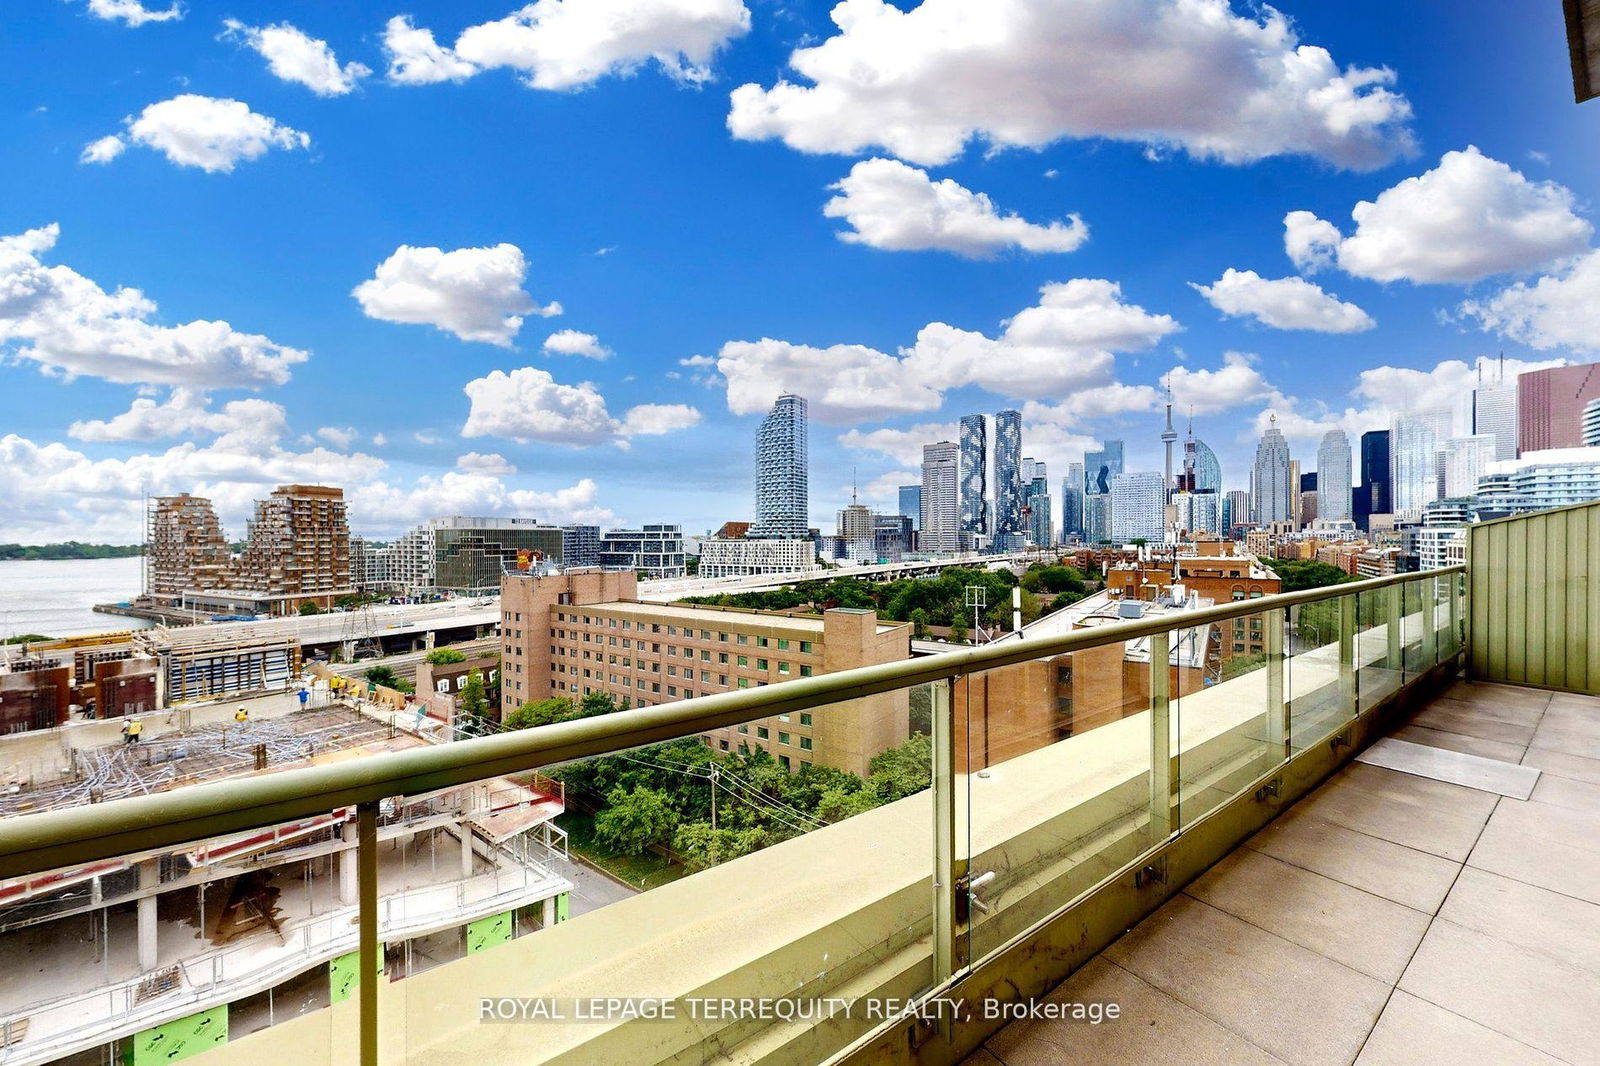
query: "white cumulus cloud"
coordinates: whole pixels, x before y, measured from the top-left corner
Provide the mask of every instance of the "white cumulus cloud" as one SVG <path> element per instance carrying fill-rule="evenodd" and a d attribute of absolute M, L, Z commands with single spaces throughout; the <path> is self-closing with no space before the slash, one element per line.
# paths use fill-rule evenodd
<path fill-rule="evenodd" d="M 361 79 L 371 74 L 371 69 L 357 62 L 340 65 L 332 49 L 326 41 L 311 37 L 287 22 L 260 27 L 249 26 L 235 19 L 226 19 L 225 36 L 237 38 L 267 60 L 269 69 L 277 78 L 305 86 L 321 97 L 344 95 L 353 91 Z"/>
<path fill-rule="evenodd" d="M 527 86 L 545 90 L 579 90 L 609 75 L 628 75 L 652 61 L 676 81 L 697 85 L 711 78 L 709 63 L 721 47 L 750 30 L 750 12 L 741 0 L 537 0 L 502 18 L 467 27 L 450 48 L 439 43 L 430 29 L 416 27 L 405 15 L 390 19 L 385 31 L 385 48 L 389 58 L 388 80 L 401 85 L 463 80 L 484 69 L 508 68 L 520 71 Z"/>
<path fill-rule="evenodd" d="M 460 434 L 466 438 L 493 436 L 524 442 L 536 441 L 582 447 L 608 443 L 625 445 L 630 436 L 662 434 L 690 426 L 699 421 L 699 411 L 683 405 L 642 405 L 628 410 L 621 419 L 613 417 L 597 387 L 589 381 L 570 386 L 556 381 L 547 371 L 525 366 L 508 372 L 496 370 L 463 386 L 470 401 L 469 414 Z"/>
<path fill-rule="evenodd" d="M 387 77 L 391 83 L 413 85 L 466 80 L 478 71 L 478 66 L 457 56 L 453 50 L 438 43 L 431 30 L 416 27 L 407 15 L 399 15 L 391 18 L 385 26 L 384 47 L 389 62 Z"/>
<path fill-rule="evenodd" d="M 1521 173 L 1471 147 L 1446 153 L 1434 169 L 1404 180 L 1351 210 L 1356 232 L 1345 238 L 1333 224 L 1301 210 L 1285 217 L 1286 251 L 1299 268 L 1312 269 L 1334 263 L 1349 274 L 1384 282 L 1403 280 L 1419 283 L 1471 283 L 1493 275 L 1534 269 L 1585 250 L 1593 227 L 1574 213 L 1572 192 L 1557 183 L 1528 181 Z"/>
<path fill-rule="evenodd" d="M 1539 350 L 1562 348 L 1580 352 L 1600 351 L 1600 252 L 1590 251 L 1554 274 L 1542 276 L 1531 284 L 1519 282 L 1481 300 L 1469 300 L 1461 305 L 1462 315 L 1477 322 L 1480 327 Z"/>
<path fill-rule="evenodd" d="M 310 136 L 253 111 L 242 101 L 191 94 L 184 94 L 147 106 L 138 117 L 127 120 L 129 141 L 160 151 L 175 164 L 200 168 L 208 172 L 231 172 L 239 162 L 255 160 L 272 148 L 289 150 L 309 148 Z"/>
<path fill-rule="evenodd" d="M 175 3 L 166 8 L 148 8 L 139 0 L 89 0 L 88 9 L 93 16 L 109 21 L 120 21 L 131 27 L 138 27 L 148 23 L 174 21 L 182 17 L 183 11 L 180 5 Z"/>
<path fill-rule="evenodd" d="M 600 343 L 596 335 L 572 329 L 564 329 L 550 335 L 543 343 L 543 350 L 556 354 L 581 356 L 598 360 L 609 359 L 613 353 Z"/>
<path fill-rule="evenodd" d="M 80 156 L 80 162 L 87 164 L 97 164 L 101 165 L 111 162 L 125 150 L 126 144 L 119 135 L 112 134 L 100 138 L 86 145 Z"/>
<path fill-rule="evenodd" d="M 0 347 L 10 347 L 16 356 L 68 377 L 86 375 L 126 384 L 170 385 L 190 388 L 241 387 L 281 384 L 290 379 L 290 367 L 309 358 L 306 352 L 275 343 L 264 336 L 236 332 L 227 322 L 199 320 L 175 326 L 154 325 L 156 304 L 137 289 L 120 287 L 110 292 L 67 266 L 45 264 L 43 258 L 59 239 L 59 225 L 53 224 L 0 240 Z"/>
<path fill-rule="evenodd" d="M 516 466 L 499 453 L 480 453 L 475 451 L 466 453 L 458 457 L 456 463 L 457 469 L 465 473 L 495 476 L 510 476 L 517 472 Z"/>
<path fill-rule="evenodd" d="M 231 401 L 219 409 L 212 409 L 205 393 L 183 388 L 174 388 L 163 402 L 145 396 L 134 399 L 127 411 L 106 420 L 82 420 L 73 422 L 67 431 L 73 438 L 89 442 L 146 442 L 165 438 L 207 436 L 218 438 L 222 447 L 270 447 L 278 441 L 287 429 L 286 409 L 276 403 L 254 397 Z"/>
<path fill-rule="evenodd" d="M 1064 138 L 1110 138 L 1237 164 L 1282 154 L 1306 155 L 1352 169 L 1372 169 L 1412 150 L 1409 103 L 1391 88 L 1395 74 L 1384 68 L 1341 67 L 1325 48 L 1301 43 L 1287 18 L 1264 4 L 1251 15 L 1236 15 L 1226 0 L 1008 0 L 983 4 L 962 0 L 927 0 L 907 12 L 884 0 L 842 0 L 830 13 L 840 32 L 817 45 L 795 50 L 789 60 L 800 81 L 780 81 L 770 89 L 748 83 L 733 92 L 728 127 L 740 139 L 778 138 L 801 151 L 852 153 L 878 146 L 909 162 L 929 165 L 949 162 L 974 138 L 994 147 L 1039 147 Z"/>
<path fill-rule="evenodd" d="M 1304 330 L 1328 333 L 1354 333 L 1371 329 L 1377 324 L 1365 311 L 1326 292 L 1318 285 L 1298 277 L 1265 279 L 1253 271 L 1228 268 L 1218 280 L 1209 286 L 1193 285 L 1217 310 L 1230 317 L 1250 316 L 1263 324 L 1279 330 Z"/>
<path fill-rule="evenodd" d="M 831 187 L 840 193 L 825 204 L 824 215 L 845 220 L 852 229 L 839 233 L 840 240 L 892 251 L 940 250 L 972 258 L 987 258 L 1010 247 L 1035 253 L 1072 252 L 1088 238 L 1088 228 L 1075 213 L 1063 221 L 1032 223 L 1015 214 L 1002 214 L 987 195 L 966 189 L 952 179 L 932 180 L 925 171 L 894 160 L 876 158 L 855 163 L 849 175 Z"/>
<path fill-rule="evenodd" d="M 1115 353 L 1142 350 L 1181 328 L 1174 319 L 1123 301 L 1119 284 L 1107 280 L 1081 278 L 1043 286 L 1039 302 L 1008 319 L 995 337 L 937 322 L 923 326 L 911 346 L 894 355 L 861 345 L 841 344 L 823 348 L 770 339 L 726 342 L 720 350 L 715 366 L 726 385 L 728 408 L 737 415 L 764 412 L 779 393 L 794 392 L 807 396 L 812 416 L 822 422 L 851 422 L 862 418 L 936 410 L 942 402 L 944 390 L 974 385 L 1004 396 L 1043 399 L 1111 382 Z"/>
<path fill-rule="evenodd" d="M 492 247 L 464 248 L 447 252 L 440 248 L 401 246 L 377 267 L 374 277 L 358 285 L 352 293 L 368 317 L 398 323 L 432 325 L 465 340 L 509 346 L 528 314 L 549 316 L 561 313 L 559 302 L 540 307 L 523 289 L 528 266 L 520 248 L 504 243 Z"/>

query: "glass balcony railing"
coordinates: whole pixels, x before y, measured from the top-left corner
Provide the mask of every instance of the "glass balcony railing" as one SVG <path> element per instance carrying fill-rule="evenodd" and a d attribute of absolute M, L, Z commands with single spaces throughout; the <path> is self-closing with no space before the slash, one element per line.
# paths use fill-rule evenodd
<path fill-rule="evenodd" d="M 0 1064 L 207 1061 L 272 1064 L 593 1062 L 828 1061 L 910 1019 L 910 1040 L 938 1038 L 942 996 L 1132 870 L 1138 884 L 1158 853 L 1238 801 L 1463 648 L 1463 567 L 1195 609 L 1153 603 L 1133 616 L 1026 639 L 457 742 L 409 748 L 46 811 L 0 819 L 0 947 L 14 962 L 0 980 Z M 643 892 L 575 861 L 567 839 L 540 816 L 557 796 L 570 810 L 606 812 L 568 827 L 639 841 Z M 850 772 L 811 763 L 822 740 Z M 681 860 L 669 873 L 648 857 L 666 850 Z"/>

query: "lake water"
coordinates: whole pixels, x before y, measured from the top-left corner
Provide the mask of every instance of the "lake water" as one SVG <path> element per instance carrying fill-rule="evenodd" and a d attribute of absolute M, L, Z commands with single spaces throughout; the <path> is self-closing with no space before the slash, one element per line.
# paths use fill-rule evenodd
<path fill-rule="evenodd" d="M 0 638 L 31 633 L 54 637 L 145 627 L 152 624 L 142 619 L 93 612 L 93 604 L 125 602 L 140 593 L 142 558 L 132 557 L 122 559 L 39 561 L 0 561 Z"/>

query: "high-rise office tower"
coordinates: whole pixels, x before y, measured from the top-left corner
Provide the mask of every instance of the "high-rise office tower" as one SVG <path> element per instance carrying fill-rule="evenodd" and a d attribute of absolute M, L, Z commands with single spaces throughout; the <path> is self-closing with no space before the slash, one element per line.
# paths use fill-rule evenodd
<path fill-rule="evenodd" d="M 1165 501 L 1164 477 L 1160 473 L 1120 473 L 1111 479 L 1110 508 L 1111 539 L 1116 542 L 1126 542 L 1138 539 L 1159 543 L 1165 539 L 1164 521 Z"/>
<path fill-rule="evenodd" d="M 1352 452 L 1349 441 L 1343 430 L 1334 428 L 1325 434 L 1319 447 L 1316 490 L 1318 494 L 1318 516 L 1325 520 L 1342 520 L 1352 518 Z"/>
<path fill-rule="evenodd" d="M 1237 527 L 1250 521 L 1251 511 L 1251 504 L 1249 492 L 1242 490 L 1230 490 L 1223 496 L 1222 515 L 1223 535 L 1230 538 L 1236 536 Z"/>
<path fill-rule="evenodd" d="M 1581 418 L 1582 436 L 1582 444 L 1586 447 L 1600 447 L 1600 398 L 1589 400 L 1583 410 Z"/>
<path fill-rule="evenodd" d="M 1437 411 L 1397 415 L 1391 425 L 1389 440 L 1393 513 L 1411 521 L 1420 518 L 1425 505 L 1438 497 L 1439 481 L 1439 436 L 1436 430 L 1440 422 Z"/>
<path fill-rule="evenodd" d="M 988 462 L 987 429 L 985 417 L 979 413 L 961 416 L 959 427 L 960 447 L 960 520 L 962 533 L 971 543 L 978 537 L 987 533 L 987 480 Z"/>
<path fill-rule="evenodd" d="M 920 546 L 924 551 L 935 554 L 955 554 L 960 547 L 959 484 L 959 451 L 957 443 L 944 441 L 924 445 L 922 469 Z"/>
<path fill-rule="evenodd" d="M 1291 459 L 1289 473 L 1290 497 L 1290 521 L 1298 525 L 1304 524 L 1301 515 L 1301 499 L 1303 488 L 1299 459 Z"/>
<path fill-rule="evenodd" d="M 1274 415 L 1270 426 L 1258 444 L 1252 474 L 1251 500 L 1253 509 L 1252 518 L 1259 525 L 1292 520 L 1294 488 L 1290 480 L 1290 457 L 1288 444 L 1281 431 L 1276 428 Z"/>
<path fill-rule="evenodd" d="M 913 530 L 920 529 L 921 515 L 921 485 L 906 485 L 898 487 L 898 513 L 911 519 Z"/>
<path fill-rule="evenodd" d="M 1517 382 L 1519 454 L 1535 451 L 1582 446 L 1582 411 L 1589 401 L 1600 396 L 1600 363 L 1558 367 L 1521 374 Z"/>
<path fill-rule="evenodd" d="M 1487 360 L 1480 358 L 1477 365 L 1478 382 L 1473 390 L 1471 434 L 1476 435 L 1493 435 L 1495 439 L 1495 460 L 1514 460 L 1518 454 L 1518 378 L 1514 375 L 1507 380 L 1502 361 L 1486 370 Z"/>
<path fill-rule="evenodd" d="M 1361 530 L 1369 529 L 1369 517 L 1373 514 L 1387 514 L 1392 512 L 1392 496 L 1390 478 L 1390 438 L 1388 429 L 1363 432 L 1360 442 L 1360 482 L 1355 491 L 1352 507 L 1352 516 Z"/>
<path fill-rule="evenodd" d="M 785 394 L 777 399 L 758 430 L 756 441 L 756 496 L 755 519 L 746 535 L 755 539 L 801 539 L 809 537 L 808 457 L 807 402 L 801 397 Z"/>
<path fill-rule="evenodd" d="M 997 541 L 1003 536 L 1025 533 L 1022 515 L 1021 443 L 1021 414 L 1014 410 L 1005 410 L 994 414 L 994 535 Z"/>
<path fill-rule="evenodd" d="M 1081 462 L 1069 463 L 1068 474 L 1062 483 L 1062 516 L 1061 535 L 1064 540 L 1084 533 L 1083 510 L 1084 464 Z"/>
<path fill-rule="evenodd" d="M 1450 438 L 1444 445 L 1445 467 L 1444 496 L 1452 498 L 1471 496 L 1477 492 L 1479 479 L 1486 474 L 1498 451 L 1498 439 L 1489 433 Z"/>

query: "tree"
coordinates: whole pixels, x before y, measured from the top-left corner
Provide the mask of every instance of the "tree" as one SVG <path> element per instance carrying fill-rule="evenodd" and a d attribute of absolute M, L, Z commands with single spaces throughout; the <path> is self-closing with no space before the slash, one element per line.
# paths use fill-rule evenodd
<path fill-rule="evenodd" d="M 629 792 L 617 787 L 608 794 L 606 808 L 593 820 L 596 841 L 620 854 L 638 855 L 643 853 L 653 845 L 665 843 L 673 838 L 679 819 L 672 809 L 665 792 L 649 788 L 635 788 Z"/>
<path fill-rule="evenodd" d="M 1284 593 L 1324 587 L 1354 580 L 1353 576 L 1334 566 L 1312 560 L 1282 560 L 1273 562 L 1273 567 L 1281 580 Z"/>
<path fill-rule="evenodd" d="M 314 601 L 306 600 L 301 602 L 298 608 L 298 614 L 302 616 L 312 616 L 321 614 L 323 612 Z"/>
<path fill-rule="evenodd" d="M 361 677 L 378 686 L 398 690 L 401 682 L 391 667 L 384 665 L 375 665 L 364 671 Z"/>
<path fill-rule="evenodd" d="M 952 642 L 959 643 L 966 643 L 968 638 L 968 629 L 965 623 L 961 618 L 956 618 L 949 628 L 949 638 Z"/>
<path fill-rule="evenodd" d="M 914 734 L 899 746 L 885 751 L 874 757 L 869 764 L 870 776 L 867 783 L 869 789 L 875 793 L 881 802 L 892 802 L 928 788 L 931 782 L 932 738 L 924 734 Z"/>
<path fill-rule="evenodd" d="M 488 706 L 485 691 L 484 679 L 480 671 L 474 670 L 469 673 L 459 698 L 459 708 L 463 730 L 478 735 L 483 735 L 489 732 Z"/>
<path fill-rule="evenodd" d="M 928 614 L 923 608 L 916 608 L 909 612 L 909 619 L 913 625 L 913 639 L 926 639 L 928 635 Z"/>
<path fill-rule="evenodd" d="M 541 701 L 527 701 L 504 718 L 503 727 L 509 730 L 516 730 L 568 721 L 579 716 L 572 701 L 564 697 L 554 697 Z"/>
<path fill-rule="evenodd" d="M 578 705 L 578 717 L 585 718 L 611 713 L 620 709 L 609 694 L 597 691 L 585 694 L 581 699 Z"/>
<path fill-rule="evenodd" d="M 713 830 L 708 822 L 694 822 L 681 825 L 672 838 L 673 849 L 691 869 L 705 869 L 758 850 L 769 842 L 769 834 L 763 829 L 754 827 L 740 829 L 720 828 Z"/>
<path fill-rule="evenodd" d="M 425 662 L 434 665 L 446 665 L 460 663 L 466 661 L 467 656 L 460 651 L 450 648 L 440 648 L 429 652 L 423 657 Z"/>

